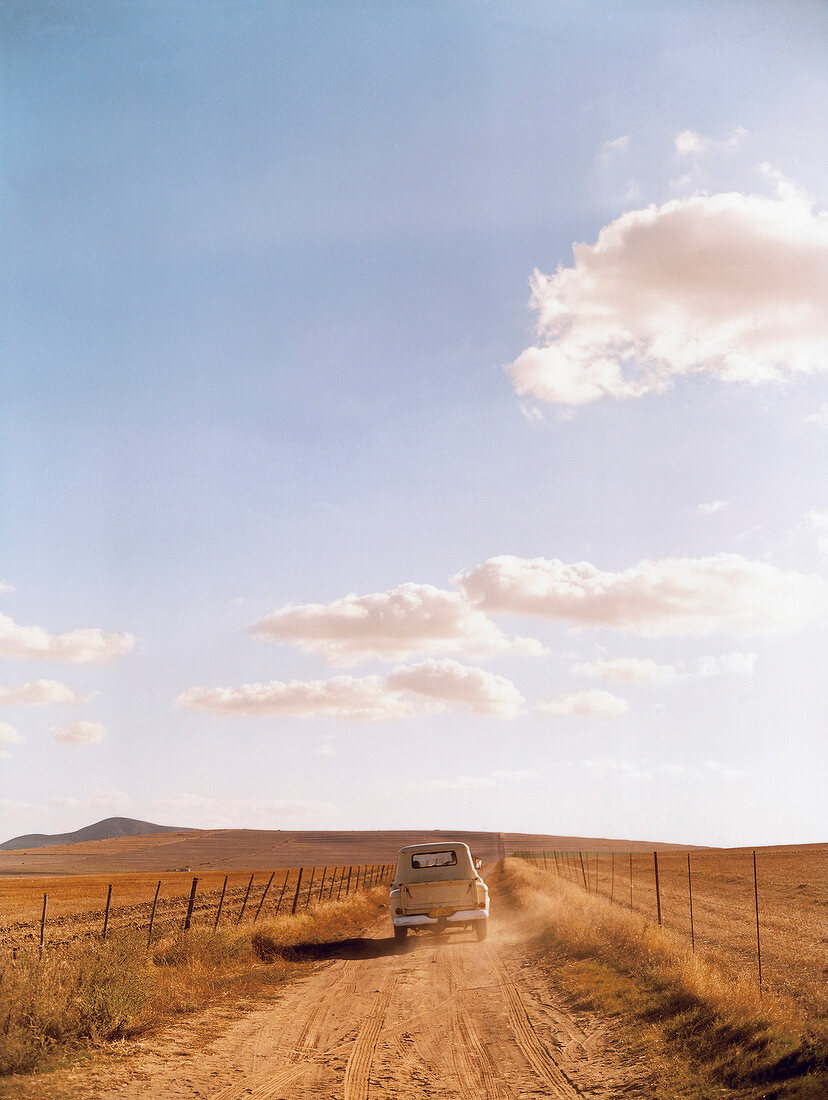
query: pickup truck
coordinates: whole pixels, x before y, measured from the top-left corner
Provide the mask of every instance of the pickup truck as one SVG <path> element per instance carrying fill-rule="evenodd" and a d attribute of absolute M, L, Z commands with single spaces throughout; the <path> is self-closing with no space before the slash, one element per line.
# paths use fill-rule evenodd
<path fill-rule="evenodd" d="M 406 846 L 400 850 L 393 882 L 390 887 L 390 911 L 396 942 L 404 940 L 409 929 L 417 931 L 445 931 L 449 928 L 473 928 L 479 941 L 485 940 L 488 926 L 489 899 L 487 886 L 477 873 L 481 860 L 473 860 L 469 847 L 463 842 L 443 841 L 437 843 Z"/>

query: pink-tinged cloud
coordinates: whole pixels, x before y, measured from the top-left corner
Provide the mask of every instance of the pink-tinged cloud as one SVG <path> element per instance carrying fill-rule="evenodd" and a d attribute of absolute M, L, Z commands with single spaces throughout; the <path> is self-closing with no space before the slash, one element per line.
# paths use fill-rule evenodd
<path fill-rule="evenodd" d="M 450 706 L 458 706 L 478 714 L 507 718 L 517 717 L 523 709 L 524 699 L 514 684 L 507 679 L 479 668 L 465 666 L 452 659 L 436 660 L 432 659 L 423 663 L 396 669 L 387 677 L 386 683 L 390 689 L 411 692 L 428 697 Z"/>
<path fill-rule="evenodd" d="M 0 705 L 46 705 L 79 704 L 88 702 L 93 696 L 82 694 L 63 682 L 53 680 L 41 679 L 34 682 L 30 682 L 14 687 L 0 686 Z"/>
<path fill-rule="evenodd" d="M 506 651 L 533 654 L 546 652 L 540 642 L 524 638 L 509 638 L 479 609 L 472 606 L 459 594 L 424 585 L 409 583 L 388 591 L 364 595 L 350 595 L 328 604 L 287 605 L 254 624 L 250 630 L 262 637 L 320 655 L 332 664 L 348 666 L 370 659 L 397 659 L 420 653 L 467 653 L 481 656 Z"/>
<path fill-rule="evenodd" d="M 620 684 L 633 685 L 647 684 L 674 678 L 677 670 L 672 666 L 659 664 L 650 658 L 628 658 L 613 658 L 578 664 L 573 667 L 573 673 L 598 677 Z"/>
<path fill-rule="evenodd" d="M 98 628 L 78 629 L 61 634 L 51 634 L 39 627 L 21 627 L 6 615 L 0 614 L 0 658 L 26 660 L 42 660 L 72 663 L 103 663 L 128 654 L 134 648 L 135 640 L 131 634 L 105 633 Z"/>
<path fill-rule="evenodd" d="M 100 722 L 82 720 L 63 727 L 53 727 L 52 732 L 55 741 L 65 744 L 87 745 L 101 742 L 106 734 L 106 727 Z"/>
<path fill-rule="evenodd" d="M 489 613 L 506 613 L 567 622 L 577 627 L 610 628 L 652 637 L 711 634 L 718 632 L 747 635 L 794 629 L 828 613 L 828 582 L 819 576 L 784 571 L 768 563 L 748 560 L 736 554 L 722 554 L 704 558 L 645 561 L 619 572 L 602 571 L 587 561 L 570 565 L 555 559 L 524 559 L 508 556 L 493 558 L 458 579 L 458 584 L 470 601 Z"/>
<path fill-rule="evenodd" d="M 560 694 L 538 703 L 535 708 L 538 713 L 553 717 L 575 717 L 608 719 L 617 717 L 629 709 L 626 700 L 604 690 L 590 690 Z"/>
<path fill-rule="evenodd" d="M 430 708 L 396 692 L 390 692 L 381 677 L 371 676 L 359 679 L 348 676 L 339 676 L 328 680 L 255 683 L 233 688 L 189 688 L 176 699 L 177 706 L 206 711 L 217 716 L 240 715 L 303 718 L 324 715 L 353 720 L 374 721 L 408 718 Z"/>
<path fill-rule="evenodd" d="M 467 709 L 475 713 L 504 718 L 513 718 L 522 710 L 523 698 L 510 681 L 477 668 L 470 668 L 451 660 L 432 661 L 396 669 L 385 679 L 375 675 L 362 678 L 339 676 L 328 680 L 273 682 L 242 685 L 236 688 L 191 688 L 178 695 L 177 705 L 221 716 L 237 715 L 303 718 L 324 715 L 360 721 L 378 721 L 411 718 L 419 714 L 435 714 L 451 709 Z"/>
<path fill-rule="evenodd" d="M 700 373 L 731 382 L 759 383 L 828 370 L 828 213 L 818 212 L 788 184 L 779 183 L 779 198 L 733 193 L 694 196 L 627 212 L 601 230 L 596 243 L 573 245 L 574 264 L 551 275 L 534 272 L 531 303 L 538 312 L 538 344 L 525 350 L 509 367 L 515 391 L 522 396 L 563 405 L 579 405 L 605 398 L 626 399 L 666 391 L 677 376 Z"/>

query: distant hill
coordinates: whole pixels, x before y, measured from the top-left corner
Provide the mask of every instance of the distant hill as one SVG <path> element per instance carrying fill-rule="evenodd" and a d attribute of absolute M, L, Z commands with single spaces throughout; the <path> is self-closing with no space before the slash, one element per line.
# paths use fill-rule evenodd
<path fill-rule="evenodd" d="M 70 833 L 49 835 L 45 834 L 30 834 L 17 837 L 0 844 L 0 850 L 8 851 L 75 844 L 90 841 L 107 840 L 120 837 L 131 837 L 162 833 L 169 833 L 187 831 L 180 827 L 158 825 L 153 823 L 129 818 L 111 817 Z"/>

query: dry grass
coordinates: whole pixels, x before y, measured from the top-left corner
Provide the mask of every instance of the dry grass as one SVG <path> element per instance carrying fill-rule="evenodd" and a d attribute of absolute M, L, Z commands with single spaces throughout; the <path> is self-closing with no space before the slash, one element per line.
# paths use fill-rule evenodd
<path fill-rule="evenodd" d="M 528 940 L 543 960 L 548 973 L 581 1006 L 621 1016 L 635 1028 L 656 1030 L 670 1063 L 671 1096 L 708 1096 L 711 1088 L 725 1086 L 746 1097 L 824 1097 L 828 1088 L 828 1021 L 807 1016 L 795 1002 L 780 994 L 760 996 L 757 984 L 708 951 L 693 953 L 684 938 L 654 925 L 651 921 L 519 860 L 507 860 L 495 883 L 526 921 Z"/>
<path fill-rule="evenodd" d="M 180 1013 L 194 1010 L 227 992 L 255 992 L 290 976 L 306 964 L 287 957 L 293 945 L 309 940 L 343 940 L 352 936 L 374 921 L 385 907 L 385 889 L 377 888 L 342 900 L 317 904 L 293 918 L 285 915 L 270 923 L 222 927 L 215 931 L 205 926 L 163 937 L 148 954 L 145 934 L 123 931 L 104 942 L 79 940 L 40 956 L 35 950 L 21 951 L 0 967 L 0 1074 L 46 1069 L 58 1055 L 112 1039 L 133 1036 L 157 1027 Z"/>

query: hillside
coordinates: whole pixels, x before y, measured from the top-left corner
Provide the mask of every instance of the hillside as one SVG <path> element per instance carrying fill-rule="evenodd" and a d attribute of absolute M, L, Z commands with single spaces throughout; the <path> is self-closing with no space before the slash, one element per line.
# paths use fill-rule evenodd
<path fill-rule="evenodd" d="M 93 841 L 103 841 L 121 837 L 132 837 L 183 831 L 180 827 L 160 825 L 145 821 L 120 817 L 111 817 L 69 833 L 57 834 L 29 834 L 10 839 L 0 845 L 0 851 L 12 851 L 71 845 Z"/>
<path fill-rule="evenodd" d="M 489 863 L 515 851 L 530 850 L 644 851 L 676 849 L 678 845 L 626 840 L 450 830 L 336 831 L 228 830 L 179 830 L 150 826 L 160 831 L 139 835 L 123 833 L 104 839 L 58 843 L 53 837 L 49 846 L 34 846 L 24 851 L 19 846 L 23 837 L 4 846 L 6 851 L 0 853 L 0 874 L 39 874 L 44 875 L 174 871 L 187 867 L 195 871 L 247 869 L 251 871 L 282 867 L 389 862 L 395 859 L 399 848 L 406 844 L 451 838 L 466 841 L 475 853 Z M 77 837 L 83 830 L 69 836 Z"/>

